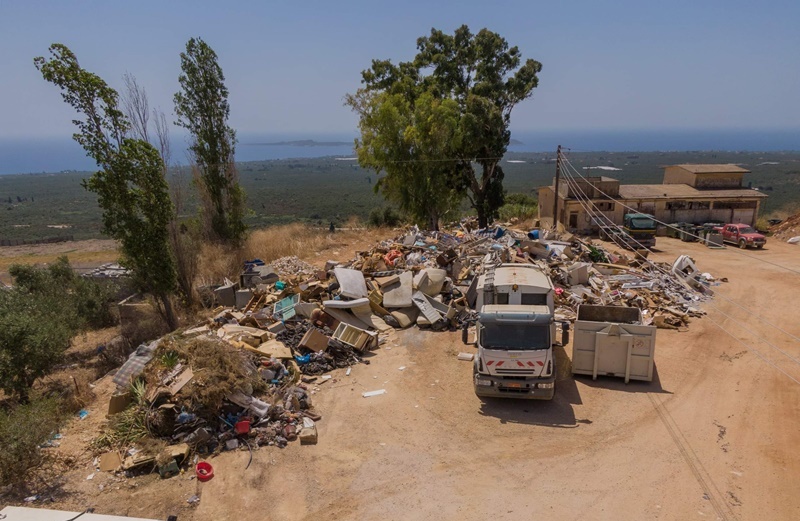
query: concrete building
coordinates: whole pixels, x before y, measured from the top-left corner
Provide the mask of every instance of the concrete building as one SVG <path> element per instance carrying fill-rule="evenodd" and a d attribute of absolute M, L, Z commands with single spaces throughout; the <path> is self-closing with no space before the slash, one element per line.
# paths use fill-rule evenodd
<path fill-rule="evenodd" d="M 698 224 L 715 221 L 755 225 L 762 200 L 767 196 L 759 191 L 743 187 L 743 175 L 750 172 L 735 165 L 703 164 L 685 164 L 665 167 L 663 183 L 650 185 L 623 185 L 617 180 L 606 176 L 578 178 L 573 185 L 562 180 L 559 186 L 559 212 L 558 221 L 564 229 L 587 233 L 596 232 L 598 225 L 583 205 L 587 197 L 593 204 L 592 209 L 607 216 L 615 224 L 622 224 L 624 214 L 632 212 L 626 206 L 643 213 L 654 215 L 657 220 L 668 223 L 687 222 Z M 539 188 L 539 216 L 543 226 L 552 226 L 555 197 L 554 185 Z"/>

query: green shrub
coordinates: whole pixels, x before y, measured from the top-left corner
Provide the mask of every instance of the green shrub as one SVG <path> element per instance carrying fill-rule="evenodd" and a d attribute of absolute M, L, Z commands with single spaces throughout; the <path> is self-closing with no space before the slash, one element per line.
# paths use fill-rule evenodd
<path fill-rule="evenodd" d="M 59 401 L 52 398 L 34 398 L 29 403 L 17 406 L 9 410 L 0 410 L 0 445 L 3 449 L 0 453 L 0 485 L 4 485 L 24 483 L 30 470 L 41 464 L 45 457 L 39 446 L 51 439 L 58 430 L 64 418 Z"/>
<path fill-rule="evenodd" d="M 504 204 L 499 211 L 500 221 L 509 221 L 513 219 L 524 220 L 536 218 L 538 214 L 538 206 L 535 204 L 531 206 L 527 205 L 513 204 Z"/>
<path fill-rule="evenodd" d="M 523 193 L 517 192 L 512 193 L 507 193 L 505 196 L 505 205 L 513 205 L 532 206 L 537 207 L 538 205 L 537 199 L 530 195 Z"/>
<path fill-rule="evenodd" d="M 9 273 L 13 276 L 14 285 L 12 289 L 0 291 L 0 389 L 23 402 L 27 401 L 31 386 L 39 378 L 46 375 L 61 362 L 73 336 L 87 326 L 102 327 L 112 324 L 115 319 L 111 311 L 110 302 L 114 289 L 77 276 L 71 268 L 66 258 L 62 257 L 56 262 L 45 268 L 22 265 L 10 266 Z"/>
<path fill-rule="evenodd" d="M 52 294 L 28 293 L 16 286 L 13 290 L 0 291 L 0 389 L 22 401 L 27 401 L 31 386 L 39 378 L 46 375 L 63 360 L 64 353 L 69 346 L 71 338 L 77 331 L 78 317 L 73 306 Z"/>
<path fill-rule="evenodd" d="M 516 219 L 521 221 L 536 218 L 538 214 L 538 204 L 535 198 L 529 195 L 522 193 L 511 193 L 505 195 L 505 204 L 499 210 L 499 217 L 501 221 L 508 221 Z"/>
<path fill-rule="evenodd" d="M 372 227 L 394 227 L 399 225 L 402 221 L 401 215 L 393 208 L 388 206 L 383 208 L 379 207 L 373 208 L 370 212 L 368 218 L 368 225 Z"/>

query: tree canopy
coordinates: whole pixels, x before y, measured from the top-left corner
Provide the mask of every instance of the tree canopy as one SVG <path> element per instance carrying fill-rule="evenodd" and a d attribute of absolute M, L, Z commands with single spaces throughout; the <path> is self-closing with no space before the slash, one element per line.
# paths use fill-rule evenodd
<path fill-rule="evenodd" d="M 503 204 L 502 171 L 500 162 L 510 142 L 509 124 L 512 109 L 520 102 L 529 97 L 537 86 L 541 63 L 529 58 L 523 63 L 520 51 L 495 32 L 484 29 L 473 35 L 465 24 L 450 35 L 433 28 L 429 36 L 419 38 L 417 42 L 418 53 L 412 61 L 395 64 L 388 60 L 373 60 L 371 68 L 362 72 L 363 87 L 354 95 L 348 96 L 347 103 L 359 114 L 362 137 L 356 142 L 361 165 L 380 171 L 386 171 L 387 177 L 396 176 L 382 164 L 377 169 L 375 161 L 367 161 L 362 149 L 370 150 L 368 138 L 381 130 L 355 100 L 369 99 L 374 103 L 393 102 L 395 95 L 405 100 L 413 107 L 423 95 L 454 102 L 457 108 L 455 119 L 457 140 L 436 150 L 429 149 L 439 162 L 453 161 L 452 169 L 431 169 L 431 176 L 445 170 L 458 172 L 457 186 L 450 186 L 456 192 L 466 193 L 478 216 L 480 226 L 485 228 Z M 412 148 L 412 142 L 395 141 L 393 146 Z M 376 93 L 391 95 L 384 98 L 369 95 Z"/>
<path fill-rule="evenodd" d="M 412 101 L 402 95 L 383 92 L 362 92 L 361 95 L 348 97 L 348 104 L 360 114 L 361 140 L 357 149 L 360 165 L 387 174 L 375 184 L 375 190 L 380 191 L 416 222 L 431 229 L 438 229 L 439 220 L 457 208 L 464 195 L 458 179 L 460 165 L 456 162 L 440 161 L 441 157 L 448 157 L 460 142 L 458 108 L 454 101 L 438 99 L 430 93 L 424 93 Z"/>
<path fill-rule="evenodd" d="M 64 44 L 53 44 L 50 48 L 50 58 L 38 57 L 33 60 L 44 79 L 61 88 L 63 99 L 84 118 L 73 121 L 79 130 L 72 136 L 97 163 L 101 169 L 84 182 L 84 187 L 98 195 L 98 201 L 103 213 L 103 232 L 120 242 L 122 255 L 121 263 L 132 270 L 134 279 L 140 289 L 158 297 L 164 306 L 170 326 L 174 328 L 176 323 L 168 297 L 176 288 L 175 266 L 169 247 L 167 226 L 174 213 L 164 172 L 164 166 L 158 151 L 147 141 L 128 137 L 132 125 L 119 107 L 119 94 L 98 76 L 82 68 L 74 54 Z"/>
<path fill-rule="evenodd" d="M 186 51 L 180 54 L 182 73 L 178 76 L 181 90 L 174 95 L 175 112 L 178 118 L 176 123 L 191 132 L 192 140 L 189 148 L 199 172 L 204 217 L 209 223 L 208 234 L 218 240 L 240 243 L 246 230 L 243 220 L 245 211 L 245 196 L 239 184 L 234 159 L 236 139 L 235 131 L 227 124 L 230 110 L 224 74 L 213 49 L 200 38 L 190 38 L 186 45 Z"/>

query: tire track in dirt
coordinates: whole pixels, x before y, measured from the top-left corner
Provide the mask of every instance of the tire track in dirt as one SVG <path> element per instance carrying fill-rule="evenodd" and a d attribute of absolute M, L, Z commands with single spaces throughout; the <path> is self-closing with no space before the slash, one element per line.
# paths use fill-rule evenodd
<path fill-rule="evenodd" d="M 737 519 L 735 515 L 729 508 L 722 493 L 713 480 L 701 461 L 660 399 L 649 392 L 648 397 L 681 455 L 717 514 L 724 521 L 732 519 Z"/>

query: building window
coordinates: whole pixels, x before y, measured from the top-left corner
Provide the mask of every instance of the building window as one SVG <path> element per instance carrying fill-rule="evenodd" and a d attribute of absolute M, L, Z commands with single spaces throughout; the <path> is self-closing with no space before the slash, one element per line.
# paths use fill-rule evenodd
<path fill-rule="evenodd" d="M 757 201 L 715 201 L 714 204 L 714 209 L 753 209 L 757 207 Z"/>
<path fill-rule="evenodd" d="M 695 201 L 690 203 L 689 204 L 689 209 L 696 210 L 705 210 L 710 209 L 710 201 Z"/>
<path fill-rule="evenodd" d="M 678 210 L 685 209 L 687 205 L 686 201 L 670 201 L 666 203 L 666 209 L 669 210 Z"/>
<path fill-rule="evenodd" d="M 596 205 L 599 211 L 613 211 L 615 208 L 615 204 L 614 202 L 610 202 L 604 201 L 605 202 L 600 202 L 596 203 Z"/>

